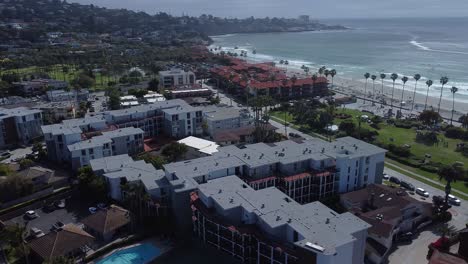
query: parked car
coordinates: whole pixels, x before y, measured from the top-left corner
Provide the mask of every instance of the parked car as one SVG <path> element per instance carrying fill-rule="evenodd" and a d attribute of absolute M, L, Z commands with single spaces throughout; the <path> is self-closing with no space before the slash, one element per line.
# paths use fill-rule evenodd
<path fill-rule="evenodd" d="M 65 202 L 62 200 L 58 200 L 60 201 L 56 201 L 54 204 L 56 208 L 61 209 L 65 208 Z"/>
<path fill-rule="evenodd" d="M 385 180 L 389 180 L 390 176 L 388 174 L 384 173 L 383 176 L 384 181 Z"/>
<path fill-rule="evenodd" d="M 301 136 L 299 134 L 295 133 L 289 133 L 289 136 L 294 138 L 298 138 Z"/>
<path fill-rule="evenodd" d="M 9 152 L 8 151 L 0 153 L 0 158 L 6 159 L 12 156 L 13 155 Z"/>
<path fill-rule="evenodd" d="M 104 203 L 99 203 L 98 205 L 97 203 L 97 208 L 102 209 L 106 209 L 107 207 L 108 206 Z"/>
<path fill-rule="evenodd" d="M 63 223 L 59 221 L 57 221 L 54 225 L 53 223 L 52 230 L 59 230 L 63 228 L 64 227 L 64 223 Z"/>
<path fill-rule="evenodd" d="M 402 180 L 401 182 L 400 180 L 400 186 L 405 188 L 410 191 L 415 191 L 415 189 L 414 185 L 408 182 Z"/>
<path fill-rule="evenodd" d="M 424 197 L 428 197 L 430 196 L 429 193 L 422 188 L 417 188 L 416 191 L 416 193 Z"/>
<path fill-rule="evenodd" d="M 38 217 L 38 215 L 34 210 L 30 210 L 25 213 L 26 218 L 31 219 L 29 220 L 34 219 Z"/>
<path fill-rule="evenodd" d="M 38 238 L 43 236 L 46 234 L 41 230 L 37 228 L 33 227 L 30 230 L 31 236 L 35 237 L 33 238 Z"/>
<path fill-rule="evenodd" d="M 394 183 L 399 185 L 401 181 L 397 177 L 391 176 L 389 179 L 390 182 Z"/>
<path fill-rule="evenodd" d="M 96 213 L 98 209 L 95 207 L 89 207 L 89 209 L 88 209 L 91 214 L 95 214 Z"/>
<path fill-rule="evenodd" d="M 412 232 L 408 232 L 406 233 L 400 234 L 397 236 L 397 240 L 400 242 L 411 242 L 413 239 L 414 234 Z"/>
<path fill-rule="evenodd" d="M 450 204 L 453 204 L 458 206 L 462 203 L 461 202 L 458 198 L 451 194 L 448 195 L 448 200 Z"/>

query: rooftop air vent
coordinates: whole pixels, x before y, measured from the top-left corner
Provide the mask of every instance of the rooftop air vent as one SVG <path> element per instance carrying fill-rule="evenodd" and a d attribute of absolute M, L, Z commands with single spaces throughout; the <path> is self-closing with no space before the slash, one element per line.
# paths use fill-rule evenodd
<path fill-rule="evenodd" d="M 324 252 L 325 250 L 325 248 L 316 244 L 310 242 L 306 242 L 305 246 L 312 249 L 316 250 L 320 252 Z"/>

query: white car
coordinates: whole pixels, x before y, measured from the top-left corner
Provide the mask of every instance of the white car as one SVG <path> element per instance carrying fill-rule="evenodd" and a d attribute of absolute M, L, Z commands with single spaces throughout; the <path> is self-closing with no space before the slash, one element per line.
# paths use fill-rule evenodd
<path fill-rule="evenodd" d="M 34 219 L 38 217 L 38 216 L 36 212 L 32 210 L 30 210 L 26 212 L 25 215 L 28 219 Z"/>
<path fill-rule="evenodd" d="M 416 191 L 416 193 L 424 197 L 428 197 L 430 196 L 428 192 L 421 188 L 417 188 Z"/>
<path fill-rule="evenodd" d="M 390 176 L 388 174 L 384 173 L 383 176 L 384 181 L 385 180 L 389 180 Z"/>
<path fill-rule="evenodd" d="M 36 238 L 38 238 L 43 236 L 46 234 L 41 230 L 37 228 L 33 227 L 31 229 L 31 235 Z"/>
<path fill-rule="evenodd" d="M 461 202 L 458 198 L 451 194 L 450 195 L 449 193 L 448 198 L 449 203 L 459 206 L 461 203 Z"/>

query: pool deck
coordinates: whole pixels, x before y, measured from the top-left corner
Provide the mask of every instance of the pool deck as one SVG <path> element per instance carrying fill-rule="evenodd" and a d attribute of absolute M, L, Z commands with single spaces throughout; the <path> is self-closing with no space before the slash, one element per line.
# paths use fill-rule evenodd
<path fill-rule="evenodd" d="M 122 247 L 115 249 L 108 253 L 88 263 L 96 264 L 101 260 L 109 256 L 118 251 L 134 247 L 142 244 L 149 243 L 160 250 L 160 254 L 150 261 L 150 262 L 162 255 L 167 253 L 168 252 L 172 249 L 173 249 L 173 245 L 171 241 L 167 239 L 154 238 L 150 238 L 132 244 L 127 246 Z"/>

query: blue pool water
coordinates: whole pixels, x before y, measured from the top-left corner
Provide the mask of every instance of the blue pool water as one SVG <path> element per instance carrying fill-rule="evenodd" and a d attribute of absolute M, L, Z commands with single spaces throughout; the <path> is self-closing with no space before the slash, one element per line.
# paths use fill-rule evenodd
<path fill-rule="evenodd" d="M 98 264 L 145 264 L 149 262 L 155 258 L 160 255 L 160 249 L 156 247 L 149 243 L 145 243 L 140 245 L 125 249 L 119 250 L 113 253 L 107 257 L 96 263 Z"/>

